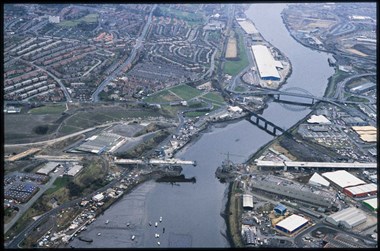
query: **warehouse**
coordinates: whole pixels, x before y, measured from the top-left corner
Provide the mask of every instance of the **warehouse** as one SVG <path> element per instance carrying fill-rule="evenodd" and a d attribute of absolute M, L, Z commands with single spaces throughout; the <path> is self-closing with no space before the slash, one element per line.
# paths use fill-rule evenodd
<path fill-rule="evenodd" d="M 291 234 L 295 232 L 305 226 L 308 222 L 308 220 L 298 215 L 293 214 L 293 215 L 290 216 L 276 224 L 275 227 L 279 230 L 286 233 Z"/>
<path fill-rule="evenodd" d="M 372 83 L 373 82 L 368 82 L 363 84 L 362 84 L 358 86 L 351 88 L 350 91 L 356 93 L 362 93 L 367 91 L 372 90 L 376 88 L 376 84 Z"/>
<path fill-rule="evenodd" d="M 364 199 L 363 204 L 369 208 L 374 211 L 377 211 L 377 204 L 378 206 L 377 202 L 378 204 L 377 200 L 378 202 L 377 198 L 370 198 L 372 199 L 365 200 Z"/>
<path fill-rule="evenodd" d="M 329 180 L 336 186 L 340 189 L 343 190 L 343 188 L 365 184 L 367 184 L 365 182 L 359 179 L 353 175 L 344 170 L 337 170 L 339 171 L 329 172 L 324 173 L 321 175 Z"/>
<path fill-rule="evenodd" d="M 69 169 L 69 172 L 68 170 L 67 175 L 75 177 L 73 176 L 76 176 L 83 168 L 83 166 L 76 163 Z"/>
<path fill-rule="evenodd" d="M 350 229 L 356 226 L 365 222 L 366 221 L 366 217 L 364 213 L 363 213 L 358 209 L 351 207 L 342 210 L 327 217 L 326 221 L 336 226 L 342 226 L 348 229 Z"/>
<path fill-rule="evenodd" d="M 376 195 L 377 193 L 377 185 L 372 183 L 368 184 L 366 184 L 352 187 L 344 188 L 343 192 L 349 196 L 353 198 L 365 197 L 367 196 Z"/>
<path fill-rule="evenodd" d="M 251 184 L 252 188 L 266 192 L 276 194 L 298 200 L 304 201 L 311 204 L 329 208 L 331 207 L 333 203 L 331 199 L 308 191 L 303 191 L 297 188 L 295 188 L 287 186 L 279 186 L 276 184 L 271 184 L 267 182 L 259 181 L 255 181 L 255 182 Z"/>
<path fill-rule="evenodd" d="M 243 197 L 243 208 L 246 209 L 252 210 L 253 208 L 253 196 L 249 194 L 244 194 Z"/>
<path fill-rule="evenodd" d="M 275 60 L 272 55 L 270 51 L 266 46 L 262 45 L 253 45 L 251 48 L 256 62 L 257 68 L 258 68 L 261 79 L 266 80 L 280 80 L 280 76 L 278 72 L 277 67 L 282 68 L 282 66 L 281 62 Z"/>
<path fill-rule="evenodd" d="M 325 187 L 329 187 L 330 183 L 320 175 L 318 173 L 314 173 L 312 177 L 309 180 L 309 184 L 320 187 L 321 186 Z"/>
<path fill-rule="evenodd" d="M 55 162 L 49 162 L 41 168 L 35 173 L 40 174 L 47 175 L 51 172 L 56 169 L 57 166 L 59 166 L 59 163 Z"/>

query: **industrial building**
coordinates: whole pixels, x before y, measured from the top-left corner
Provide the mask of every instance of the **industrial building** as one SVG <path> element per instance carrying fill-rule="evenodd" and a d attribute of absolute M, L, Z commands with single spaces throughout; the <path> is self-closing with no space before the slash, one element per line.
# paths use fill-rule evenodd
<path fill-rule="evenodd" d="M 321 206 L 326 208 L 330 208 L 333 204 L 333 203 L 330 198 L 325 197 L 311 192 L 299 190 L 298 188 L 294 188 L 287 186 L 280 186 L 276 184 L 271 184 L 267 182 L 263 181 L 255 181 L 255 182 L 251 184 L 252 188 L 266 192 L 267 192 L 280 195 L 286 197 L 299 200 L 302 201 L 315 205 Z"/>
<path fill-rule="evenodd" d="M 286 233 L 291 234 L 295 232 L 305 226 L 308 222 L 308 220 L 298 215 L 293 214 L 293 215 L 290 216 L 279 222 L 275 225 L 276 229 Z"/>
<path fill-rule="evenodd" d="M 69 172 L 68 170 L 67 175 L 72 176 L 76 176 L 83 168 L 83 166 L 76 163 L 69 169 Z"/>
<path fill-rule="evenodd" d="M 311 115 L 311 116 L 307 121 L 308 123 L 315 124 L 331 124 L 331 122 L 323 115 Z"/>
<path fill-rule="evenodd" d="M 350 91 L 354 93 L 362 93 L 367 91 L 372 90 L 376 88 L 376 84 L 371 82 L 367 82 L 367 83 L 362 84 L 358 86 L 351 88 Z"/>
<path fill-rule="evenodd" d="M 314 173 L 310 179 L 309 180 L 309 184 L 320 187 L 321 186 L 325 187 L 329 187 L 330 183 L 331 182 L 329 182 L 320 175 L 318 173 Z"/>
<path fill-rule="evenodd" d="M 371 143 L 377 142 L 377 131 L 376 127 L 370 126 L 352 126 L 352 129 L 359 135 L 362 140 L 366 142 Z"/>
<path fill-rule="evenodd" d="M 355 126 L 366 126 L 368 123 L 359 117 L 342 117 L 341 119 L 346 125 Z"/>
<path fill-rule="evenodd" d="M 280 61 L 276 61 L 273 57 L 270 51 L 266 46 L 262 45 L 254 45 L 251 47 L 254 57 L 260 76 L 262 80 L 280 80 L 280 76 L 278 72 L 277 68 L 283 68 L 283 67 Z"/>
<path fill-rule="evenodd" d="M 286 206 L 282 205 L 283 204 L 278 204 L 274 209 L 274 213 L 277 215 L 285 215 L 285 214 L 287 210 Z"/>
<path fill-rule="evenodd" d="M 96 202 L 99 202 L 103 200 L 104 199 L 104 195 L 101 193 L 98 194 L 92 197 L 92 200 Z"/>
<path fill-rule="evenodd" d="M 356 208 L 351 207 L 342 210 L 327 217 L 326 221 L 336 226 L 342 226 L 348 229 L 350 229 L 356 226 L 365 222 L 367 218 L 365 214 L 360 210 Z"/>
<path fill-rule="evenodd" d="M 326 178 L 341 190 L 342 190 L 347 187 L 361 185 L 366 184 L 366 183 L 353 175 L 344 170 L 337 170 L 339 171 L 329 172 L 323 173 L 322 176 Z"/>
<path fill-rule="evenodd" d="M 77 147 L 75 149 L 79 151 L 89 152 L 91 153 L 100 154 L 111 149 L 112 147 L 116 145 L 123 140 L 125 139 L 119 135 L 116 134 L 104 132 L 100 134 L 89 138 L 84 143 Z"/>
<path fill-rule="evenodd" d="M 253 196 L 249 194 L 244 194 L 243 197 L 243 208 L 246 209 L 252 210 L 253 208 Z"/>
<path fill-rule="evenodd" d="M 244 19 L 238 18 L 236 19 L 238 23 L 242 28 L 248 35 L 255 35 L 259 34 L 259 33 L 254 25 L 251 21 Z"/>
<path fill-rule="evenodd" d="M 57 162 L 49 162 L 47 163 L 35 173 L 40 174 L 47 175 L 51 172 L 55 170 L 58 165 L 59 167 L 59 163 Z"/>
<path fill-rule="evenodd" d="M 376 195 L 377 193 L 377 185 L 372 183 L 368 184 L 366 184 L 357 186 L 344 188 L 343 192 L 349 196 L 353 198 L 365 197 L 367 196 Z"/>
<path fill-rule="evenodd" d="M 370 198 L 372 199 L 365 200 L 364 199 L 363 204 L 369 208 L 370 209 L 374 211 L 377 211 L 378 199 L 376 198 Z"/>

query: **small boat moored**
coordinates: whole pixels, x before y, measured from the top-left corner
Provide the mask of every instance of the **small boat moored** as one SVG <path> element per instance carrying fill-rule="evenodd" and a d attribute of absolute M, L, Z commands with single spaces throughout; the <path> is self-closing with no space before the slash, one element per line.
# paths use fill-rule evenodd
<path fill-rule="evenodd" d="M 158 225 L 158 222 L 155 222 L 155 227 L 159 226 Z"/>
<path fill-rule="evenodd" d="M 159 221 L 162 222 L 162 217 L 160 215 Z"/>
<path fill-rule="evenodd" d="M 108 224 L 109 222 L 109 220 L 106 220 L 105 224 Z"/>
<path fill-rule="evenodd" d="M 135 235 L 132 235 L 131 239 L 134 240 L 135 239 Z"/>
<path fill-rule="evenodd" d="M 157 242 L 158 246 L 160 246 L 160 242 Z"/>
<path fill-rule="evenodd" d="M 100 232 L 96 235 L 100 236 L 102 234 Z"/>

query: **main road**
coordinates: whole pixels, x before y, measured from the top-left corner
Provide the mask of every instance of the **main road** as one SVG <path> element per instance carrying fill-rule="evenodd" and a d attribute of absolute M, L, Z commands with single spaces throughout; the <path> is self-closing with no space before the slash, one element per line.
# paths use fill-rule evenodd
<path fill-rule="evenodd" d="M 99 100 L 99 94 L 110 81 L 114 79 L 124 68 L 134 60 L 137 54 L 138 49 L 140 48 L 145 38 L 146 34 L 151 22 L 153 12 L 157 6 L 157 4 L 155 4 L 152 9 L 149 15 L 147 23 L 146 23 L 142 32 L 140 36 L 138 37 L 134 46 L 131 53 L 125 62 L 122 64 L 114 71 L 98 86 L 96 90 L 92 95 L 92 101 L 94 102 L 98 102 Z"/>

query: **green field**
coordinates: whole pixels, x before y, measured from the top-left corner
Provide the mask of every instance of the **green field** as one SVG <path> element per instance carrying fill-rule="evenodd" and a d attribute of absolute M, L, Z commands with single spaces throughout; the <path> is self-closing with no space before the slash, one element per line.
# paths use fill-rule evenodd
<path fill-rule="evenodd" d="M 193 98 L 202 94 L 202 91 L 184 84 L 182 84 L 170 88 L 168 89 L 162 90 L 144 99 L 145 102 L 152 103 L 161 103 L 174 101 L 178 100 L 178 96 L 183 100 L 187 101 Z"/>
<path fill-rule="evenodd" d="M 99 15 L 100 14 L 94 13 L 93 14 L 89 14 L 79 19 L 73 20 L 67 20 L 59 23 L 58 25 L 62 27 L 66 27 L 69 28 L 77 26 L 78 24 L 82 22 L 89 23 L 96 23 L 98 19 Z"/>
<path fill-rule="evenodd" d="M 234 61 L 230 60 L 226 60 L 223 71 L 227 74 L 234 76 L 236 75 L 249 65 L 246 48 L 244 44 L 243 36 L 239 31 L 238 34 L 238 56 L 239 60 Z"/>
<path fill-rule="evenodd" d="M 204 99 L 208 101 L 210 101 L 215 104 L 221 105 L 225 104 L 225 102 L 222 96 L 217 92 L 210 92 L 208 93 L 201 98 Z"/>
<path fill-rule="evenodd" d="M 148 102 L 149 103 L 161 103 L 175 101 L 179 101 L 178 97 L 177 97 L 171 93 L 167 90 L 162 90 L 144 99 L 144 101 Z"/>
<path fill-rule="evenodd" d="M 43 106 L 35 108 L 34 108 L 28 111 L 32 114 L 58 114 L 64 112 L 66 108 L 65 104 L 50 104 L 48 105 Z"/>
<path fill-rule="evenodd" d="M 203 22 L 203 17 L 200 15 L 193 12 L 182 11 L 174 8 L 172 8 L 160 6 L 158 10 L 156 11 L 158 12 L 162 15 L 166 17 L 181 19 L 188 22 L 190 26 L 202 24 Z"/>
<path fill-rule="evenodd" d="M 61 188 L 64 187 L 70 182 L 71 178 L 72 177 L 65 176 L 63 177 L 59 177 L 54 181 L 53 186 L 55 186 L 51 188 L 46 191 L 45 194 L 51 194 L 55 192 Z"/>
<path fill-rule="evenodd" d="M 187 85 L 179 85 L 171 88 L 170 89 L 171 91 L 182 98 L 182 99 L 187 101 L 195 97 L 200 95 L 203 92 L 195 88 L 191 87 Z"/>

